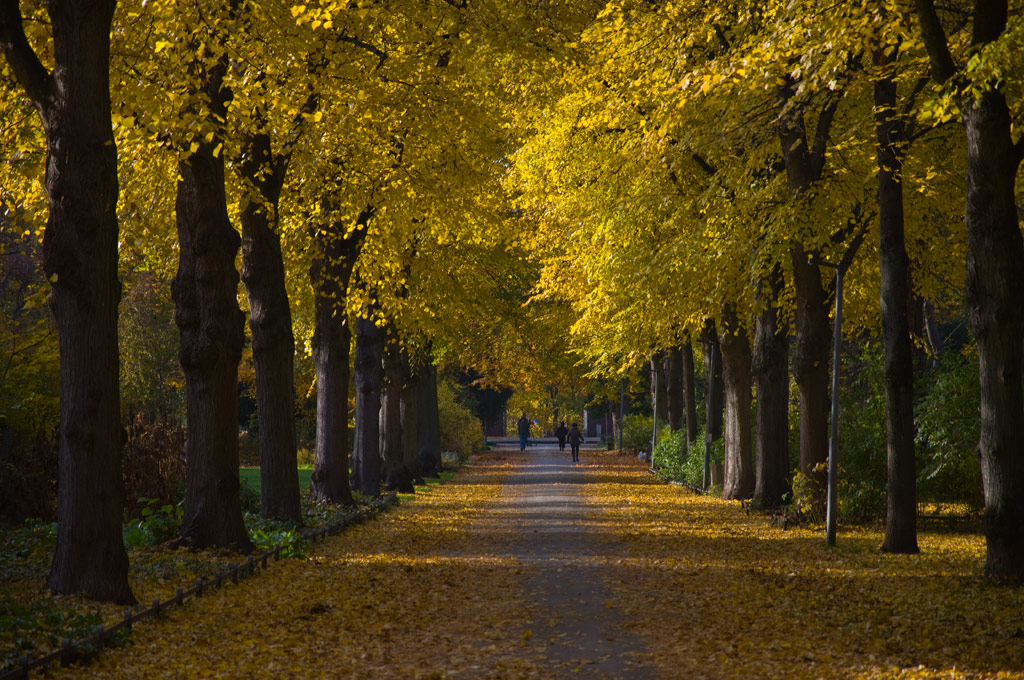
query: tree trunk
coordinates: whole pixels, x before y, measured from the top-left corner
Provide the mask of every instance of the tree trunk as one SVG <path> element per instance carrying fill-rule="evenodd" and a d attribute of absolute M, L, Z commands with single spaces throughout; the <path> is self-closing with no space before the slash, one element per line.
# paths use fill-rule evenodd
<path fill-rule="evenodd" d="M 298 522 L 302 520 L 298 479 L 293 370 L 294 340 L 280 239 L 275 230 L 281 186 L 274 173 L 269 137 L 261 132 L 246 139 L 246 162 L 241 164 L 243 178 L 261 193 L 262 201 L 247 201 L 241 211 L 242 237 L 242 278 L 249 302 L 256 389 L 261 475 L 261 508 L 263 516 Z"/>
<path fill-rule="evenodd" d="M 667 391 L 666 388 L 667 384 L 665 372 L 663 366 L 663 352 L 659 351 L 652 358 L 650 362 L 651 370 L 651 390 L 652 406 L 659 430 L 668 423 Z"/>
<path fill-rule="evenodd" d="M 683 364 L 682 347 L 674 346 L 667 352 L 665 364 L 667 408 L 668 418 L 668 425 L 673 432 L 681 429 L 684 425 L 685 406 L 684 391 Z"/>
<path fill-rule="evenodd" d="M 925 298 L 920 298 L 922 320 L 922 324 L 924 328 L 924 337 L 928 345 L 928 349 L 932 357 L 937 360 L 942 357 L 945 351 L 945 341 L 939 329 L 938 323 L 935 318 L 933 306 L 929 300 Z"/>
<path fill-rule="evenodd" d="M 376 326 L 373 320 L 360 317 L 356 323 L 356 349 L 355 368 L 356 404 L 355 445 L 352 460 L 352 488 L 368 496 L 375 497 L 380 495 L 381 460 L 380 447 L 380 425 L 381 391 L 383 380 L 382 360 L 384 341 L 383 331 Z"/>
<path fill-rule="evenodd" d="M 416 372 L 411 364 L 408 352 L 403 351 L 401 355 L 404 381 L 401 398 L 401 427 L 403 436 L 404 464 L 414 484 L 425 484 L 419 461 L 419 447 L 418 416 L 421 375 Z"/>
<path fill-rule="evenodd" d="M 792 368 L 799 395 L 800 421 L 800 471 L 809 478 L 815 506 L 824 514 L 826 494 L 828 445 L 829 437 L 828 424 L 830 401 L 828 396 L 830 351 L 832 334 L 829 319 L 829 297 L 823 285 L 818 265 L 812 264 L 811 259 L 816 253 L 807 251 L 802 243 L 794 241 L 790 248 L 793 273 L 795 313 L 795 342 Z M 792 103 L 795 83 L 787 79 L 779 91 L 780 118 L 778 132 L 790 193 L 794 201 L 800 201 L 814 182 L 820 178 L 825 161 L 829 128 L 837 106 L 837 100 L 831 97 L 822 108 L 814 134 L 813 150 L 809 145 L 801 107 Z"/>
<path fill-rule="evenodd" d="M 417 411 L 417 421 L 419 456 L 421 474 L 426 477 L 437 477 L 441 467 L 440 433 L 437 388 L 437 371 L 432 362 L 427 361 L 422 364 L 419 370 L 422 377 L 419 383 L 419 405 Z"/>
<path fill-rule="evenodd" d="M 318 243 L 319 253 L 309 271 L 314 294 L 315 315 L 312 348 L 317 387 L 316 440 L 314 467 L 309 494 L 311 499 L 351 506 L 355 504 L 349 483 L 349 419 L 350 355 L 351 335 L 338 280 L 326 272 L 329 267 L 324 258 L 323 243 Z"/>
<path fill-rule="evenodd" d="M 718 337 L 714 321 L 709 319 L 705 324 L 701 334 L 706 382 L 705 397 L 705 447 L 722 438 L 722 415 L 724 396 L 724 389 L 721 370 L 722 363 Z M 714 484 L 721 484 L 721 463 L 713 460 L 709 464 L 707 483 Z"/>
<path fill-rule="evenodd" d="M 796 334 L 793 361 L 793 376 L 798 388 L 800 415 L 799 422 L 800 471 L 811 480 L 815 504 L 824 509 L 827 475 L 827 463 L 829 434 L 828 423 L 830 407 L 829 390 L 829 376 L 831 329 L 828 319 L 828 297 L 821 283 L 819 267 L 807 263 L 808 256 L 800 245 L 792 248 L 792 257 L 796 295 L 796 307 L 795 322 Z"/>
<path fill-rule="evenodd" d="M 687 431 L 687 442 L 691 448 L 698 436 L 698 429 L 695 386 L 695 372 L 693 350 L 691 342 L 688 337 L 681 350 L 683 381 L 683 393 L 685 405 L 685 423 Z"/>
<path fill-rule="evenodd" d="M 1018 300 L 1024 287 L 1024 244 L 1020 232 L 1015 196 L 1015 180 L 1024 152 L 1024 142 L 1014 142 L 1012 117 L 1003 93 L 990 83 L 974 83 L 985 90 L 979 99 L 973 90 L 959 102 L 967 140 L 967 166 L 965 219 L 967 230 L 967 269 L 965 296 L 969 324 L 978 344 L 981 423 L 978 451 L 986 503 L 984 522 L 987 546 L 986 575 L 1018 582 L 1024 580 L 1024 427 L 1024 393 L 1022 389 L 1022 341 L 1024 337 L 1024 308 Z M 942 83 L 959 76 L 933 0 L 916 0 L 922 36 L 929 55 L 933 78 Z M 1009 4 L 1004 0 L 974 3 L 971 43 L 977 51 L 1005 34 Z"/>
<path fill-rule="evenodd" d="M 111 131 L 109 83 L 109 57 L 111 24 L 116 2 L 102 0 L 83 7 L 81 3 L 51 2 L 47 4 L 53 34 L 52 55 L 56 70 L 49 74 L 26 40 L 18 2 L 0 2 L 0 43 L 11 70 L 40 113 L 47 142 L 46 189 L 49 201 L 49 215 L 44 234 L 44 269 L 53 286 L 49 302 L 56 322 L 60 359 L 60 410 L 57 532 L 55 550 L 47 583 L 57 593 L 83 593 L 91 599 L 131 604 L 136 601 L 128 582 L 128 561 L 122 540 L 123 484 L 121 473 L 121 452 L 125 437 L 120 421 L 117 319 L 121 290 L 118 278 L 117 153 Z"/>
<path fill-rule="evenodd" d="M 723 498 L 729 500 L 750 498 L 754 491 L 755 484 L 752 455 L 751 408 L 752 404 L 751 383 L 751 351 L 747 333 L 732 309 L 726 309 L 723 315 L 723 332 L 720 339 L 725 397 L 725 459 L 723 487 Z"/>
<path fill-rule="evenodd" d="M 348 321 L 346 298 L 352 273 L 364 243 L 369 223 L 375 212 L 374 206 L 368 206 L 357 216 L 355 229 L 348 231 L 348 221 L 338 220 L 321 225 L 313 234 L 316 252 L 310 271 L 311 284 L 314 291 L 315 325 L 312 345 L 317 387 L 317 433 L 315 459 L 310 491 L 311 499 L 350 505 L 354 505 L 349 476 L 350 452 L 348 399 L 350 383 L 351 328 Z M 336 209 L 326 197 L 322 206 L 323 213 L 329 215 L 336 213 Z"/>
<path fill-rule="evenodd" d="M 411 473 L 405 465 L 405 448 L 403 436 L 402 401 L 404 390 L 404 379 L 400 345 L 393 339 L 388 342 L 383 355 L 383 364 L 384 386 L 382 393 L 380 417 L 381 429 L 381 452 L 384 468 L 384 480 L 387 489 L 408 493 L 414 492 Z"/>
<path fill-rule="evenodd" d="M 909 261 L 904 242 L 904 220 L 901 176 L 903 151 L 906 141 L 902 123 L 894 113 L 897 102 L 897 85 L 890 79 L 883 79 L 874 83 L 878 165 L 879 247 L 881 285 L 881 314 L 885 369 L 888 485 L 887 498 L 886 532 L 881 551 L 893 553 L 917 553 L 916 517 L 917 513 L 914 435 L 913 347 L 911 341 L 908 304 L 911 300 Z"/>
<path fill-rule="evenodd" d="M 756 378 L 757 401 L 756 406 L 757 429 L 754 503 L 761 507 L 771 508 L 779 506 L 789 489 L 789 397 L 788 340 L 785 327 L 779 322 L 779 309 L 775 306 L 783 286 L 781 267 L 776 265 L 766 281 L 771 298 L 756 319 L 755 340 L 752 368 Z"/>
<path fill-rule="evenodd" d="M 237 302 L 238 275 L 234 263 L 240 240 L 229 220 L 226 203 L 223 156 L 213 156 L 213 144 L 206 142 L 179 164 L 180 177 L 177 189 L 176 218 L 180 249 L 178 272 L 172 283 L 172 296 L 176 304 L 176 320 L 181 336 L 179 355 L 186 382 L 187 433 L 186 446 L 186 493 L 181 538 L 189 547 L 229 546 L 245 552 L 252 549 L 241 515 L 238 443 L 238 369 L 244 337 L 244 319 Z"/>
<path fill-rule="evenodd" d="M 968 243 L 965 295 L 970 327 L 978 343 L 981 413 L 981 430 L 978 448 L 986 505 L 983 521 L 987 545 L 986 574 L 992 578 L 1024 581 L 1024 394 L 1022 390 L 1022 344 L 1024 340 L 1024 309 L 1019 298 L 1024 288 L 1024 245 L 1020 233 L 1014 183 L 1021 159 L 1021 145 L 1012 142 L 1010 113 L 1002 92 L 990 90 L 978 101 L 963 101 L 962 109 L 967 138 L 966 220 Z"/>

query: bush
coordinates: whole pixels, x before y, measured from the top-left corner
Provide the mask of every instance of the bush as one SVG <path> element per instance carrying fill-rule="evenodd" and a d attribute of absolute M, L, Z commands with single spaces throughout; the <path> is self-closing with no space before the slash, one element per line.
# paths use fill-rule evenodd
<path fill-rule="evenodd" d="M 441 447 L 442 451 L 456 451 L 464 459 L 471 455 L 485 450 L 485 443 L 481 421 L 475 417 L 469 409 L 459 403 L 452 388 L 444 383 L 439 383 L 438 388 L 438 400 Z"/>
<path fill-rule="evenodd" d="M 839 519 L 848 522 L 866 522 L 885 518 L 887 491 L 887 449 L 886 408 L 883 349 L 876 345 L 864 345 L 858 356 L 846 359 L 841 371 L 845 379 L 840 395 L 839 444 L 837 486 Z"/>
<path fill-rule="evenodd" d="M 181 498 L 184 489 L 185 471 L 184 451 L 185 441 L 185 431 L 181 424 L 167 417 L 159 416 L 151 420 L 139 413 L 128 426 L 128 441 L 124 450 L 122 473 L 131 517 L 150 505 L 150 499 L 162 505 L 173 504 Z"/>
<path fill-rule="evenodd" d="M 975 348 L 971 345 L 965 352 L 946 356 L 931 376 L 929 391 L 920 399 L 917 439 L 920 455 L 918 470 L 919 488 L 919 499 L 940 502 L 963 502 L 976 509 L 983 507 L 984 503 L 980 469 L 975 452 L 980 435 L 980 395 Z"/>
<path fill-rule="evenodd" d="M 658 442 L 652 453 L 652 461 L 655 469 L 665 476 L 675 480 L 685 480 L 685 467 L 688 457 L 687 444 L 684 430 L 671 431 L 666 427 L 660 434 Z"/>
<path fill-rule="evenodd" d="M 37 429 L 34 436 L 13 427 L 5 426 L 0 418 L 0 521 L 20 522 L 30 517 L 54 519 L 56 509 L 56 485 L 58 461 L 58 453 L 55 430 Z"/>
<path fill-rule="evenodd" d="M 653 420 L 651 416 L 631 414 L 625 416 L 623 430 L 623 448 L 634 452 L 650 450 L 653 425 Z"/>
<path fill-rule="evenodd" d="M 157 499 L 138 498 L 141 508 L 138 519 L 128 524 L 123 531 L 124 545 L 138 547 L 153 546 L 174 538 L 179 535 L 183 512 L 182 506 L 167 504 L 157 507 Z"/>

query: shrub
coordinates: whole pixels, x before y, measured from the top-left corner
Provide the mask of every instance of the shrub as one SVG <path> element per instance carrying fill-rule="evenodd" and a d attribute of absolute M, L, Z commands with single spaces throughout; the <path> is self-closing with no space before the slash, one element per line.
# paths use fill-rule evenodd
<path fill-rule="evenodd" d="M 931 377 L 929 390 L 920 400 L 917 439 L 920 455 L 919 474 L 919 499 L 940 502 L 963 502 L 974 508 L 984 507 L 980 468 L 975 453 L 980 434 L 980 397 L 975 346 L 969 346 L 965 352 L 945 356 Z"/>
<path fill-rule="evenodd" d="M 475 417 L 469 409 L 459 403 L 452 388 L 444 383 L 439 383 L 438 388 L 438 400 L 441 447 L 442 451 L 456 451 L 464 459 L 471 455 L 485 450 L 485 443 L 481 421 Z"/>
<path fill-rule="evenodd" d="M 630 414 L 625 416 L 623 430 L 623 448 L 635 452 L 643 450 L 646 451 L 650 450 L 653 425 L 653 420 L 651 416 L 645 415 Z"/>
<path fill-rule="evenodd" d="M 840 395 L 839 443 L 837 486 L 839 519 L 848 522 L 867 522 L 884 518 L 886 511 L 887 481 L 887 439 L 883 349 L 877 345 L 864 345 L 858 355 L 845 359 L 841 369 L 844 380 Z"/>
<path fill-rule="evenodd" d="M 123 476 L 127 499 L 140 499 L 130 504 L 129 510 L 132 515 L 150 505 L 150 499 L 162 504 L 174 504 L 182 495 L 185 477 L 184 447 L 185 443 L 185 432 L 180 423 L 163 416 L 157 416 L 151 420 L 138 413 L 128 426 L 128 441 L 124 449 L 123 464 Z"/>
<path fill-rule="evenodd" d="M 123 530 L 124 545 L 138 547 L 153 546 L 174 538 L 179 535 L 183 511 L 181 505 L 165 504 L 157 507 L 157 499 L 138 498 L 138 503 L 142 506 L 137 520 L 129 523 Z"/>
<path fill-rule="evenodd" d="M 239 489 L 240 493 L 241 505 L 243 512 L 250 513 L 256 515 L 261 514 L 261 490 L 258 488 L 254 488 L 248 484 L 248 481 L 242 481 Z"/>
<path fill-rule="evenodd" d="M 30 517 L 54 519 L 56 509 L 56 486 L 58 458 L 56 431 L 39 428 L 33 436 L 13 427 L 6 427 L 0 419 L 0 519 L 12 522 L 20 522 Z"/>
<path fill-rule="evenodd" d="M 685 468 L 688 458 L 688 454 L 685 430 L 679 430 L 672 432 L 666 427 L 659 436 L 659 440 L 652 453 L 652 461 L 655 468 L 662 474 L 674 480 L 685 480 Z"/>

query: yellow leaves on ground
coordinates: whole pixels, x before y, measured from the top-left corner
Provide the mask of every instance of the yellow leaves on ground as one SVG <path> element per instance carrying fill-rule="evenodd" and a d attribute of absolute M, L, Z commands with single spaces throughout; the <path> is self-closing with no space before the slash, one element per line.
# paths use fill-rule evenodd
<path fill-rule="evenodd" d="M 466 471 L 451 483 L 419 492 L 412 501 L 317 546 L 308 561 L 286 560 L 271 566 L 266 573 L 174 610 L 159 622 L 138 624 L 127 647 L 106 652 L 94 665 L 58 672 L 57 677 L 136 678 L 307 678 L 436 678 L 457 677 L 538 677 L 531 662 L 519 660 L 521 635 L 516 624 L 524 619 L 520 576 L 493 533 L 473 531 L 472 518 L 487 514 L 504 474 L 499 467 L 483 467 Z"/>
<path fill-rule="evenodd" d="M 592 571 L 606 586 L 594 594 L 600 610 L 619 623 L 616 640 L 640 641 L 641 649 L 627 652 L 630 662 L 661 678 L 1024 678 L 1024 588 L 993 586 L 981 580 L 984 546 L 981 536 L 923 532 L 920 556 L 881 555 L 881 533 L 873 529 L 841 530 L 837 549 L 827 550 L 820 530 L 775 528 L 762 516 L 747 516 L 739 506 L 657 482 L 634 459 L 587 451 L 582 464 L 565 473 L 544 471 L 541 481 L 566 489 L 542 502 L 585 502 L 585 516 L 561 519 L 588 536 L 585 554 L 521 554 L 527 533 L 551 519 L 538 515 L 540 505 L 523 504 L 523 484 L 529 484 L 529 453 L 510 455 L 489 453 L 447 485 L 431 488 L 396 509 L 319 546 L 308 561 L 289 560 L 252 579 L 170 612 L 160 622 L 139 624 L 128 647 L 107 652 L 93 667 L 55 671 L 56 677 L 149 678 L 231 677 L 514 678 L 553 677 L 576 671 L 594 678 L 596 657 L 565 663 L 579 626 L 550 618 L 585 611 L 586 602 L 556 602 L 530 593 L 530 575 L 564 560 L 568 579 Z M 527 512 L 542 524 L 523 522 Z"/>
<path fill-rule="evenodd" d="M 622 481 L 590 487 L 602 521 L 625 528 L 630 538 L 634 577 L 613 585 L 620 605 L 647 637 L 661 667 L 680 669 L 675 677 L 940 678 L 1024 677 L 1024 589 L 990 586 L 981 580 L 984 557 L 984 538 L 974 535 L 922 534 L 920 556 L 881 555 L 882 533 L 877 530 L 842 530 L 835 550 L 827 550 L 820 530 L 773 528 L 763 516 L 746 516 L 736 504 L 699 496 L 671 485 L 626 485 Z"/>

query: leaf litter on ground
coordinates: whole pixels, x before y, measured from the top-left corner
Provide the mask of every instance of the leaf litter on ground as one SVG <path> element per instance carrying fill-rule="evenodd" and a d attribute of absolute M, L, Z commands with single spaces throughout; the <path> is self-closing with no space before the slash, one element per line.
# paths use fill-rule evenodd
<path fill-rule="evenodd" d="M 984 538 L 978 535 L 921 532 L 919 556 L 880 554 L 881 529 L 841 527 L 838 548 L 826 549 L 822 531 L 807 527 L 784 530 L 734 504 L 659 482 L 634 460 L 604 452 L 590 454 L 579 468 L 589 483 L 577 485 L 588 507 L 586 530 L 596 532 L 609 551 L 577 556 L 577 568 L 598 568 L 611 595 L 601 608 L 616 609 L 627 632 L 645 641 L 646 653 L 630 660 L 661 678 L 1024 678 L 1024 587 L 993 585 L 983 579 Z M 151 678 L 234 677 L 535 678 L 560 676 L 565 669 L 546 657 L 551 635 L 535 635 L 551 618 L 524 590 L 529 573 L 506 549 L 519 528 L 495 511 L 504 487 L 528 454 L 487 453 L 444 486 L 432 487 L 390 512 L 311 549 L 308 561 L 287 560 L 254 579 L 169 612 L 161 621 L 137 627 L 128 646 L 107 652 L 92 666 L 54 671 L 54 677 Z"/>

